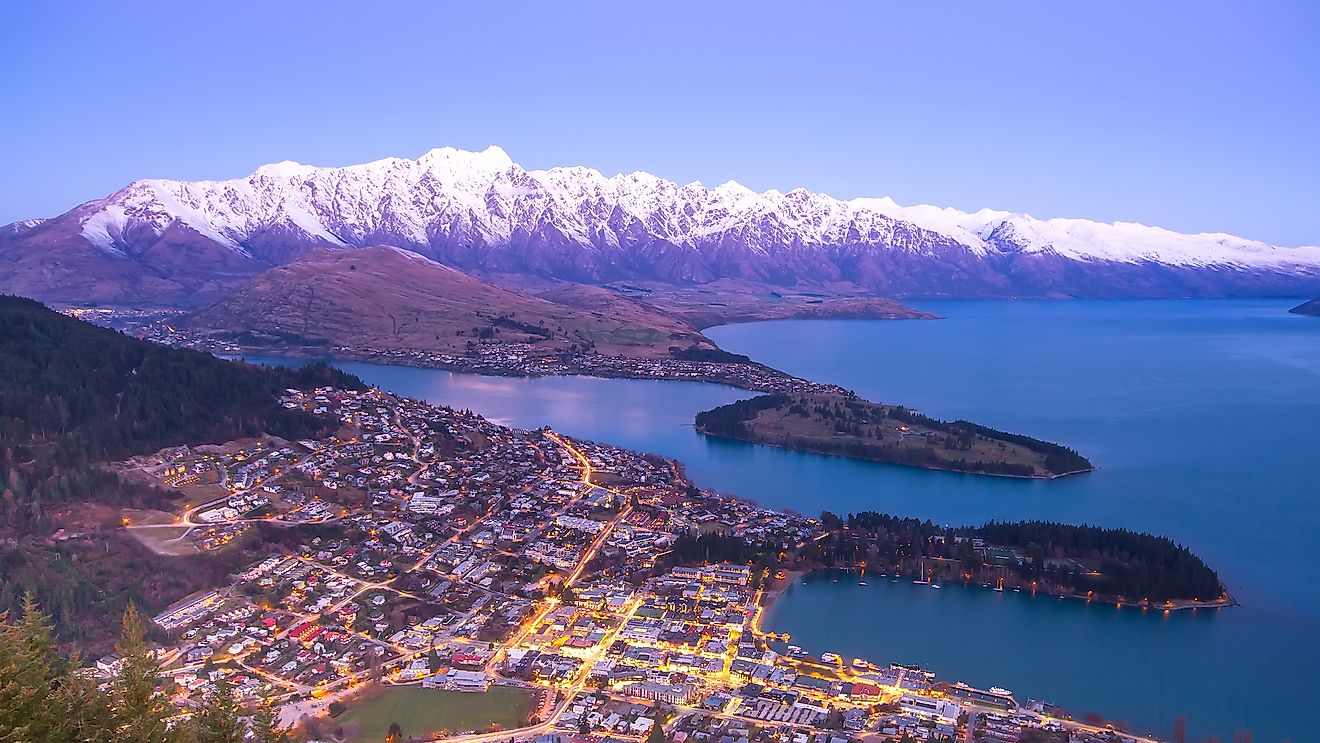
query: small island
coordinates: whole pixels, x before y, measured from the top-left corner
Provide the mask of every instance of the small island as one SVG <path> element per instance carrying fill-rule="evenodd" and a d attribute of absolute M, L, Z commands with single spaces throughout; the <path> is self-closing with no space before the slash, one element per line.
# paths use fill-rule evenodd
<path fill-rule="evenodd" d="M 948 422 L 932 418 L 905 407 L 869 402 L 850 393 L 820 392 L 765 394 L 698 413 L 695 428 L 705 435 L 765 444 L 794 450 L 928 468 L 988 475 L 1030 478 L 1053 478 L 1094 470 L 1091 462 L 1070 448 L 1018 434 L 1007 433 L 964 420 Z"/>

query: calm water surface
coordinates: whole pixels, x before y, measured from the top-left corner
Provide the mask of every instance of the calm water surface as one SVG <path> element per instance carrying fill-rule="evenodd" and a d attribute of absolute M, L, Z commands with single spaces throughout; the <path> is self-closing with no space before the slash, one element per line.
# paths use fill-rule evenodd
<path fill-rule="evenodd" d="M 551 425 L 560 431 L 680 458 L 699 484 L 807 513 L 878 510 L 955 524 L 1028 518 L 1121 526 L 1169 535 L 1187 544 L 1217 568 L 1243 606 L 1229 611 L 1165 615 L 953 586 L 937 591 L 904 583 L 815 580 L 792 587 L 770 612 L 767 624 L 812 651 L 922 663 L 946 678 L 1011 688 L 1021 697 L 1039 696 L 1082 713 L 1092 710 L 1164 734 L 1176 714 L 1187 714 L 1195 736 L 1251 728 L 1257 741 L 1310 740 L 1311 680 L 1320 666 L 1320 567 L 1313 544 L 1320 525 L 1320 320 L 1286 314 L 1288 301 L 1186 301 L 1152 302 L 940 302 L 920 305 L 947 318 L 939 321 L 797 321 L 728 326 L 707 331 L 721 345 L 801 376 L 842 384 L 872 399 L 906 404 L 943 418 L 961 417 L 1077 447 L 1103 469 L 1093 474 L 1051 482 L 1020 481 L 925 471 L 704 439 L 690 428 L 693 413 L 749 394 L 716 385 L 584 378 L 508 379 L 352 363 L 341 367 L 391 391 L 474 410 L 517 427 Z"/>

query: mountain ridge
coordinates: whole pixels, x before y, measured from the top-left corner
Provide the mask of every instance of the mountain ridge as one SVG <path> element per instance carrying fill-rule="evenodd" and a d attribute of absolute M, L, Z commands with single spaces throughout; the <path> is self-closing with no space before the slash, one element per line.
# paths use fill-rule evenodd
<path fill-rule="evenodd" d="M 1038 220 L 1026 215 L 986 209 L 971 213 L 926 206 L 902 207 L 889 198 L 838 199 L 801 189 L 757 193 L 732 180 L 711 189 L 697 182 L 682 185 L 642 172 L 611 176 L 580 166 L 525 171 L 497 146 L 478 153 L 438 147 L 413 160 L 390 158 L 341 168 L 323 168 L 286 161 L 259 167 L 246 178 L 212 181 L 141 180 L 54 218 L 11 224 L 0 230 L 0 289 L 56 300 L 129 301 L 151 297 L 167 302 L 197 304 L 211 301 L 264 269 L 284 264 L 314 248 L 358 248 L 383 244 L 407 249 L 475 275 L 517 274 L 578 283 L 642 280 L 691 285 L 727 278 L 783 286 L 847 281 L 867 291 L 895 296 L 1013 297 L 1019 296 L 1140 297 L 1263 295 L 1313 295 L 1320 292 L 1320 247 L 1284 248 L 1220 233 L 1183 234 L 1143 225 L 1070 219 Z"/>

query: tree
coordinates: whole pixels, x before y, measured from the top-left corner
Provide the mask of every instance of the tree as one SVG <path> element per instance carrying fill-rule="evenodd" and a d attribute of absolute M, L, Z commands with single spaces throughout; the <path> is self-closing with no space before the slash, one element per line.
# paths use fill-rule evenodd
<path fill-rule="evenodd" d="M 647 743 L 669 743 L 669 739 L 665 732 L 663 725 L 664 719 L 658 706 L 652 709 L 654 722 L 648 734 Z"/>
<path fill-rule="evenodd" d="M 157 694 L 155 682 L 159 671 L 159 663 L 146 645 L 146 623 L 141 617 L 135 604 L 130 602 L 123 616 L 121 636 L 117 649 L 123 657 L 123 666 L 113 684 L 112 710 L 120 728 L 120 739 L 133 743 L 168 743 L 173 739 L 165 721 L 170 711 L 163 697 Z"/>
<path fill-rule="evenodd" d="M 268 703 L 262 705 L 253 716 L 250 724 L 252 735 L 253 743 L 289 743 L 288 733 L 278 725 L 278 720 L 273 706 Z"/>
<path fill-rule="evenodd" d="M 218 679 L 215 688 L 207 697 L 203 706 L 193 717 L 189 726 L 191 735 L 191 743 L 244 743 L 246 727 L 240 717 L 240 708 L 232 687 L 226 680 Z"/>
<path fill-rule="evenodd" d="M 0 613 L 0 741 L 17 743 L 21 741 L 55 741 L 64 738 L 62 721 L 48 698 L 48 693 L 67 670 L 57 652 L 49 618 L 40 611 L 31 595 L 27 594 L 23 599 L 22 616 L 17 623 L 10 622 L 8 612 Z"/>
<path fill-rule="evenodd" d="M 389 727 L 386 738 L 387 743 L 401 743 L 403 739 L 403 733 L 401 727 L 398 722 L 392 722 Z"/>

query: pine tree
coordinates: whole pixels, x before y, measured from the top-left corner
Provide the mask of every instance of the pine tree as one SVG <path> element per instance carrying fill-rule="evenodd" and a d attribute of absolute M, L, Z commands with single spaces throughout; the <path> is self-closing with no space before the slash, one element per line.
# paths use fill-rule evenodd
<path fill-rule="evenodd" d="M 190 743 L 243 743 L 246 731 L 246 725 L 240 718 L 240 707 L 232 687 L 227 681 L 221 679 L 216 681 L 215 688 L 207 697 L 202 707 L 193 717 L 189 725 Z"/>
<path fill-rule="evenodd" d="M 261 706 L 252 717 L 250 725 L 253 743 L 289 743 L 290 739 L 286 731 L 279 726 L 275 709 L 271 704 L 267 703 Z"/>
<path fill-rule="evenodd" d="M 663 725 L 664 717 L 661 710 L 658 705 L 652 710 L 654 722 L 648 734 L 647 743 L 668 743 L 669 739 L 665 732 Z"/>
<path fill-rule="evenodd" d="M 146 626 L 135 605 L 130 602 L 123 616 L 121 638 L 116 648 L 123 657 L 123 665 L 114 683 L 112 708 L 120 727 L 120 739 L 129 743 L 170 743 L 174 738 L 165 722 L 170 712 L 165 700 L 156 693 L 156 680 L 159 670 L 159 663 L 146 645 Z"/>
<path fill-rule="evenodd" d="M 0 741 L 18 743 L 42 743 L 65 740 L 63 721 L 50 701 L 51 692 L 59 688 L 59 681 L 68 674 L 68 667 L 58 654 L 49 617 L 41 612 L 31 594 L 26 594 L 22 604 L 22 616 L 16 624 L 9 621 L 7 612 L 0 615 Z"/>
<path fill-rule="evenodd" d="M 71 673 L 64 680 L 52 700 L 52 706 L 63 719 L 68 740 L 83 743 L 115 743 L 121 739 L 117 733 L 118 725 L 109 699 L 99 687 L 95 679 L 83 674 Z M 77 667 L 78 661 L 76 655 L 70 662 L 72 667 Z"/>

